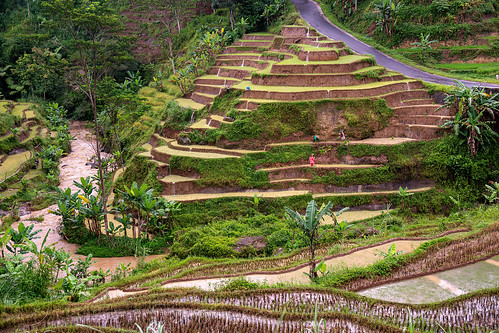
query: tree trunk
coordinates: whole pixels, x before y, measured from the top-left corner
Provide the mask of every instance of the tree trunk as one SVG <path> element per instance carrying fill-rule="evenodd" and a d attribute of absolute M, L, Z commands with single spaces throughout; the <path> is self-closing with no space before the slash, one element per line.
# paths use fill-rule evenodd
<path fill-rule="evenodd" d="M 105 228 L 106 232 L 106 238 L 109 239 L 107 212 L 107 195 L 105 186 L 105 182 L 102 168 L 101 149 L 99 137 L 99 129 L 97 117 L 97 109 L 95 97 L 89 87 L 89 95 L 92 107 L 94 118 L 94 127 L 96 138 L 96 152 L 98 164 L 98 171 L 100 184 L 101 194 L 101 199 L 103 203 L 104 223 Z M 100 226 L 99 231 L 100 233 Z"/>
<path fill-rule="evenodd" d="M 317 278 L 317 272 L 315 272 L 316 267 L 315 260 L 315 246 L 313 238 L 310 241 L 311 260 L 310 263 L 310 275 L 313 279 Z"/>

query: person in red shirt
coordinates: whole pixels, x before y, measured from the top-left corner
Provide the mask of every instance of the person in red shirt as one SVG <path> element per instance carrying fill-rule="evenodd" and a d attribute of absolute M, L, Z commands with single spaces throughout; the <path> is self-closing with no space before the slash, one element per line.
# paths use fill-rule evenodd
<path fill-rule="evenodd" d="M 315 158 L 313 154 L 311 154 L 309 158 L 309 160 L 311 167 L 314 167 L 315 163 Z"/>

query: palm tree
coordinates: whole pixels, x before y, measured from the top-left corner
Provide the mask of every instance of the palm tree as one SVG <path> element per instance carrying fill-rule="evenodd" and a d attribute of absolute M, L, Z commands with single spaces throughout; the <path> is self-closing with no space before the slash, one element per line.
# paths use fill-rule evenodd
<path fill-rule="evenodd" d="M 285 207 L 289 219 L 293 221 L 305 234 L 309 241 L 309 246 L 311 255 L 310 260 L 310 277 L 313 279 L 317 278 L 315 259 L 315 249 L 316 245 L 315 242 L 318 237 L 318 229 L 324 216 L 328 214 L 332 207 L 332 203 L 328 202 L 325 206 L 324 204 L 317 210 L 317 203 L 312 199 L 307 206 L 305 215 L 303 216 L 298 212 L 293 211 L 289 207 Z"/>

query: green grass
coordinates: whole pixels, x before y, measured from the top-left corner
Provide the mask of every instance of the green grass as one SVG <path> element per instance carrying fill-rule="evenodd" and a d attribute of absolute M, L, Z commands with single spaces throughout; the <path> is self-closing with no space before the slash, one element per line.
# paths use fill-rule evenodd
<path fill-rule="evenodd" d="M 499 73 L 499 62 L 495 62 L 491 63 L 461 63 L 437 64 L 433 66 L 442 69 L 453 71 L 466 71 L 475 72 L 479 74 L 488 74 L 492 73 L 497 74 Z"/>

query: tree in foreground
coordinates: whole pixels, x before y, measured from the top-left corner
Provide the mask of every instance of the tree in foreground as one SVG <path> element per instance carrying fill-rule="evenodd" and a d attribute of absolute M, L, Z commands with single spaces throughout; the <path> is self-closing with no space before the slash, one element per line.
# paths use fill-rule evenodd
<path fill-rule="evenodd" d="M 112 12 L 106 1 L 99 2 L 87 0 L 80 1 L 70 0 L 47 0 L 42 3 L 51 19 L 51 23 L 65 38 L 60 40 L 65 42 L 60 45 L 69 53 L 70 65 L 67 75 L 72 86 L 87 97 L 92 109 L 96 138 L 96 153 L 102 205 L 104 209 L 104 218 L 106 230 L 108 229 L 106 211 L 107 194 L 105 184 L 105 177 L 101 155 L 101 144 L 99 138 L 100 130 L 98 122 L 97 102 L 98 104 L 97 88 L 98 84 L 105 75 L 118 67 L 120 63 L 128 59 L 127 45 L 111 32 L 119 28 L 119 19 Z"/>
<path fill-rule="evenodd" d="M 325 215 L 328 215 L 332 207 L 331 201 L 324 205 L 324 203 L 318 210 L 317 203 L 312 199 L 308 204 L 306 210 L 304 217 L 298 212 L 292 210 L 288 207 L 285 207 L 289 219 L 299 227 L 305 234 L 309 241 L 309 247 L 311 255 L 310 260 L 310 277 L 313 279 L 317 278 L 318 274 L 316 270 L 315 255 L 316 242 L 318 237 L 318 230 L 321 222 Z"/>

